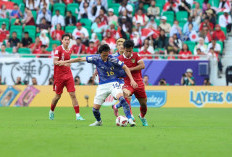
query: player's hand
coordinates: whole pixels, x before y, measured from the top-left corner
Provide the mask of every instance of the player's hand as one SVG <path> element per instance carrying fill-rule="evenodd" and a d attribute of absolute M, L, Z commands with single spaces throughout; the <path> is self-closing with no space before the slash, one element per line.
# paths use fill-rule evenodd
<path fill-rule="evenodd" d="M 61 66 L 65 65 L 65 62 L 63 61 L 57 61 L 56 64 L 57 65 Z"/>
<path fill-rule="evenodd" d="M 138 87 L 138 85 L 133 79 L 131 82 L 131 85 L 134 89 Z"/>
<path fill-rule="evenodd" d="M 71 63 L 65 63 L 64 66 L 66 66 L 71 67 Z"/>

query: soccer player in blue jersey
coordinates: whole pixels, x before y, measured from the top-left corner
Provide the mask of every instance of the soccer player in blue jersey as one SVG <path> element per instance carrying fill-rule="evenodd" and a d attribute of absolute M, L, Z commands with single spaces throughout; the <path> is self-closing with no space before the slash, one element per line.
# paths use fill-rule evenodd
<path fill-rule="evenodd" d="M 86 57 L 73 59 L 66 61 L 61 61 L 56 64 L 61 65 L 63 65 L 67 63 L 72 63 L 77 62 L 86 61 L 89 63 L 95 64 L 98 72 L 99 78 L 99 85 L 97 89 L 95 98 L 94 99 L 93 113 L 97 121 L 92 124 L 89 125 L 92 126 L 101 126 L 102 122 L 100 114 L 100 109 L 105 100 L 110 94 L 119 101 L 122 106 L 123 106 L 125 115 L 128 119 L 130 126 L 135 126 L 135 124 L 133 120 L 132 119 L 128 103 L 126 101 L 123 95 L 122 87 L 120 85 L 118 81 L 119 81 L 117 73 L 119 69 L 124 69 L 126 73 L 130 79 L 131 85 L 133 88 L 137 88 L 137 84 L 134 80 L 129 69 L 128 68 L 124 63 L 120 61 L 116 58 L 111 55 L 109 55 L 110 49 L 110 47 L 106 44 L 103 45 L 98 49 L 99 54 Z"/>

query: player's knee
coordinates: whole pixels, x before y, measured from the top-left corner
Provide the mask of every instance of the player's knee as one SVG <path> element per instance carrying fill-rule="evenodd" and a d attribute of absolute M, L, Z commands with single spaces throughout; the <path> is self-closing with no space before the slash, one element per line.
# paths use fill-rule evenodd
<path fill-rule="evenodd" d="M 61 94 L 56 94 L 56 95 L 55 99 L 58 100 L 61 98 Z"/>
<path fill-rule="evenodd" d="M 73 99 L 76 99 L 76 97 L 75 93 L 70 93 L 70 97 Z"/>

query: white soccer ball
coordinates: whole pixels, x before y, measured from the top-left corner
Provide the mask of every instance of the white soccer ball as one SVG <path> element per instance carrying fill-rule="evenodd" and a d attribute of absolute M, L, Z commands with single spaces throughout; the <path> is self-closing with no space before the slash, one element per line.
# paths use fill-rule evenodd
<path fill-rule="evenodd" d="M 118 116 L 116 119 L 116 124 L 117 126 L 126 127 L 128 123 L 128 118 L 124 116 Z"/>

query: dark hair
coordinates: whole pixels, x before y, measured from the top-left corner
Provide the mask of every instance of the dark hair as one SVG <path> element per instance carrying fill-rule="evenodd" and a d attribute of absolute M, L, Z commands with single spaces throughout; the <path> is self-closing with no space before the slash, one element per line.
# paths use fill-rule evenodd
<path fill-rule="evenodd" d="M 41 48 L 46 48 L 48 46 L 44 45 L 41 45 Z"/>
<path fill-rule="evenodd" d="M 147 75 L 142 76 L 144 77 L 148 77 L 149 79 L 149 76 Z"/>
<path fill-rule="evenodd" d="M 133 40 L 126 40 L 123 44 L 124 48 L 134 48 L 134 44 Z"/>
<path fill-rule="evenodd" d="M 69 40 L 71 38 L 69 34 L 66 33 L 62 35 L 62 39 L 63 41 L 64 37 L 69 37 Z"/>
<path fill-rule="evenodd" d="M 17 2 L 16 4 L 15 2 L 14 6 L 18 6 Z"/>
<path fill-rule="evenodd" d="M 68 11 L 66 12 L 72 14 L 72 12 L 70 11 Z"/>
<path fill-rule="evenodd" d="M 201 51 L 201 49 L 199 48 L 197 48 L 197 51 Z"/>
<path fill-rule="evenodd" d="M 28 32 L 24 32 L 24 34 L 30 34 Z"/>
<path fill-rule="evenodd" d="M 106 52 L 110 51 L 110 48 L 108 44 L 103 44 L 105 45 L 101 45 L 98 50 L 98 53 L 101 54 L 102 52 Z"/>
<path fill-rule="evenodd" d="M 18 34 L 17 33 L 16 31 L 13 31 L 12 34 L 14 33 Z"/>
<path fill-rule="evenodd" d="M 187 45 L 187 51 L 189 51 L 189 48 L 187 44 L 182 44 L 184 45 L 182 46 Z M 181 51 L 184 51 L 184 48 L 182 47 Z"/>

